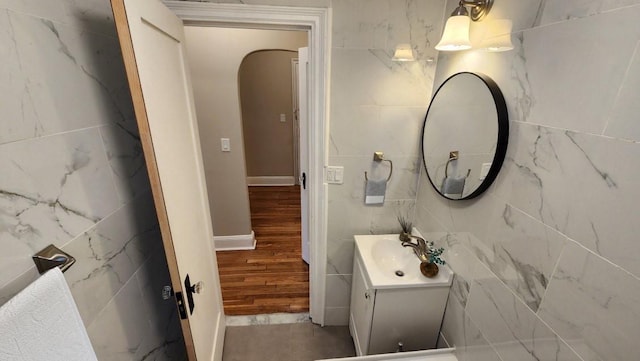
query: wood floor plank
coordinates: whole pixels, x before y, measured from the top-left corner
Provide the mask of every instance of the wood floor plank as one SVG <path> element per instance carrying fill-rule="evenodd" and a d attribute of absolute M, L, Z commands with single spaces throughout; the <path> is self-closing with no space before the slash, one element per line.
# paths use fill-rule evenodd
<path fill-rule="evenodd" d="M 245 315 L 284 312 L 288 313 L 309 312 L 309 266 L 301 259 L 300 208 L 300 190 L 298 186 L 289 187 L 249 187 L 252 226 L 257 240 L 256 250 L 246 251 L 231 251 L 217 252 L 218 265 L 219 269 L 225 314 L 230 315 Z"/>

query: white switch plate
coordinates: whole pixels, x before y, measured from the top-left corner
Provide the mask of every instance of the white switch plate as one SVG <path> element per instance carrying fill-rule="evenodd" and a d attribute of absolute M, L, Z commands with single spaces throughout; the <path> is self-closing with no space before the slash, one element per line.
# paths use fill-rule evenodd
<path fill-rule="evenodd" d="M 325 175 L 326 173 L 326 182 L 330 184 L 343 184 L 344 178 L 344 167 L 340 166 L 328 166 L 327 165 Z"/>
<path fill-rule="evenodd" d="M 286 114 L 280 114 L 280 122 L 286 122 Z"/>
<path fill-rule="evenodd" d="M 228 138 L 221 138 L 221 150 L 224 152 L 230 152 L 230 139 Z"/>
<path fill-rule="evenodd" d="M 479 177 L 479 180 L 484 180 L 486 177 L 491 167 L 492 163 L 483 163 L 482 166 Z"/>

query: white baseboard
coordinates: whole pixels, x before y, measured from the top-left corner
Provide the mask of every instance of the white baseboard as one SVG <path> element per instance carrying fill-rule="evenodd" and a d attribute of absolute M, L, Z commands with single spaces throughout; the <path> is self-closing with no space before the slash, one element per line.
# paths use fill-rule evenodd
<path fill-rule="evenodd" d="M 247 177 L 247 182 L 248 186 L 291 186 L 295 184 L 295 178 L 292 176 L 258 176 L 254 177 Z"/>
<path fill-rule="evenodd" d="M 251 250 L 255 249 L 256 245 L 256 241 L 254 232 L 252 230 L 251 233 L 247 235 L 220 236 L 214 236 L 214 246 L 216 251 L 246 250 Z"/>

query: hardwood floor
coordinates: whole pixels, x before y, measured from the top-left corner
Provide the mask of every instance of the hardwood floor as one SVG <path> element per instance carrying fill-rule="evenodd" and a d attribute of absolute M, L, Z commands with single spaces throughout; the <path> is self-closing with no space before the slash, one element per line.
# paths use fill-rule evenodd
<path fill-rule="evenodd" d="M 249 187 L 252 226 L 257 240 L 256 250 L 246 251 L 226 251 L 217 253 L 225 314 L 230 315 L 246 315 L 285 312 L 290 313 L 309 312 L 309 279 L 308 266 L 301 258 L 300 213 L 300 191 L 298 186 L 287 187 Z"/>

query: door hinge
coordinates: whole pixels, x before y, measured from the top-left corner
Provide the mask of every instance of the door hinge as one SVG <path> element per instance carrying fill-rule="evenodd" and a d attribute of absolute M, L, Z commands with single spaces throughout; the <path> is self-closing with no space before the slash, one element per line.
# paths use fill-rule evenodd
<path fill-rule="evenodd" d="M 187 319 L 187 314 L 183 296 L 182 292 L 175 292 L 176 302 L 180 316 L 181 319 Z"/>

